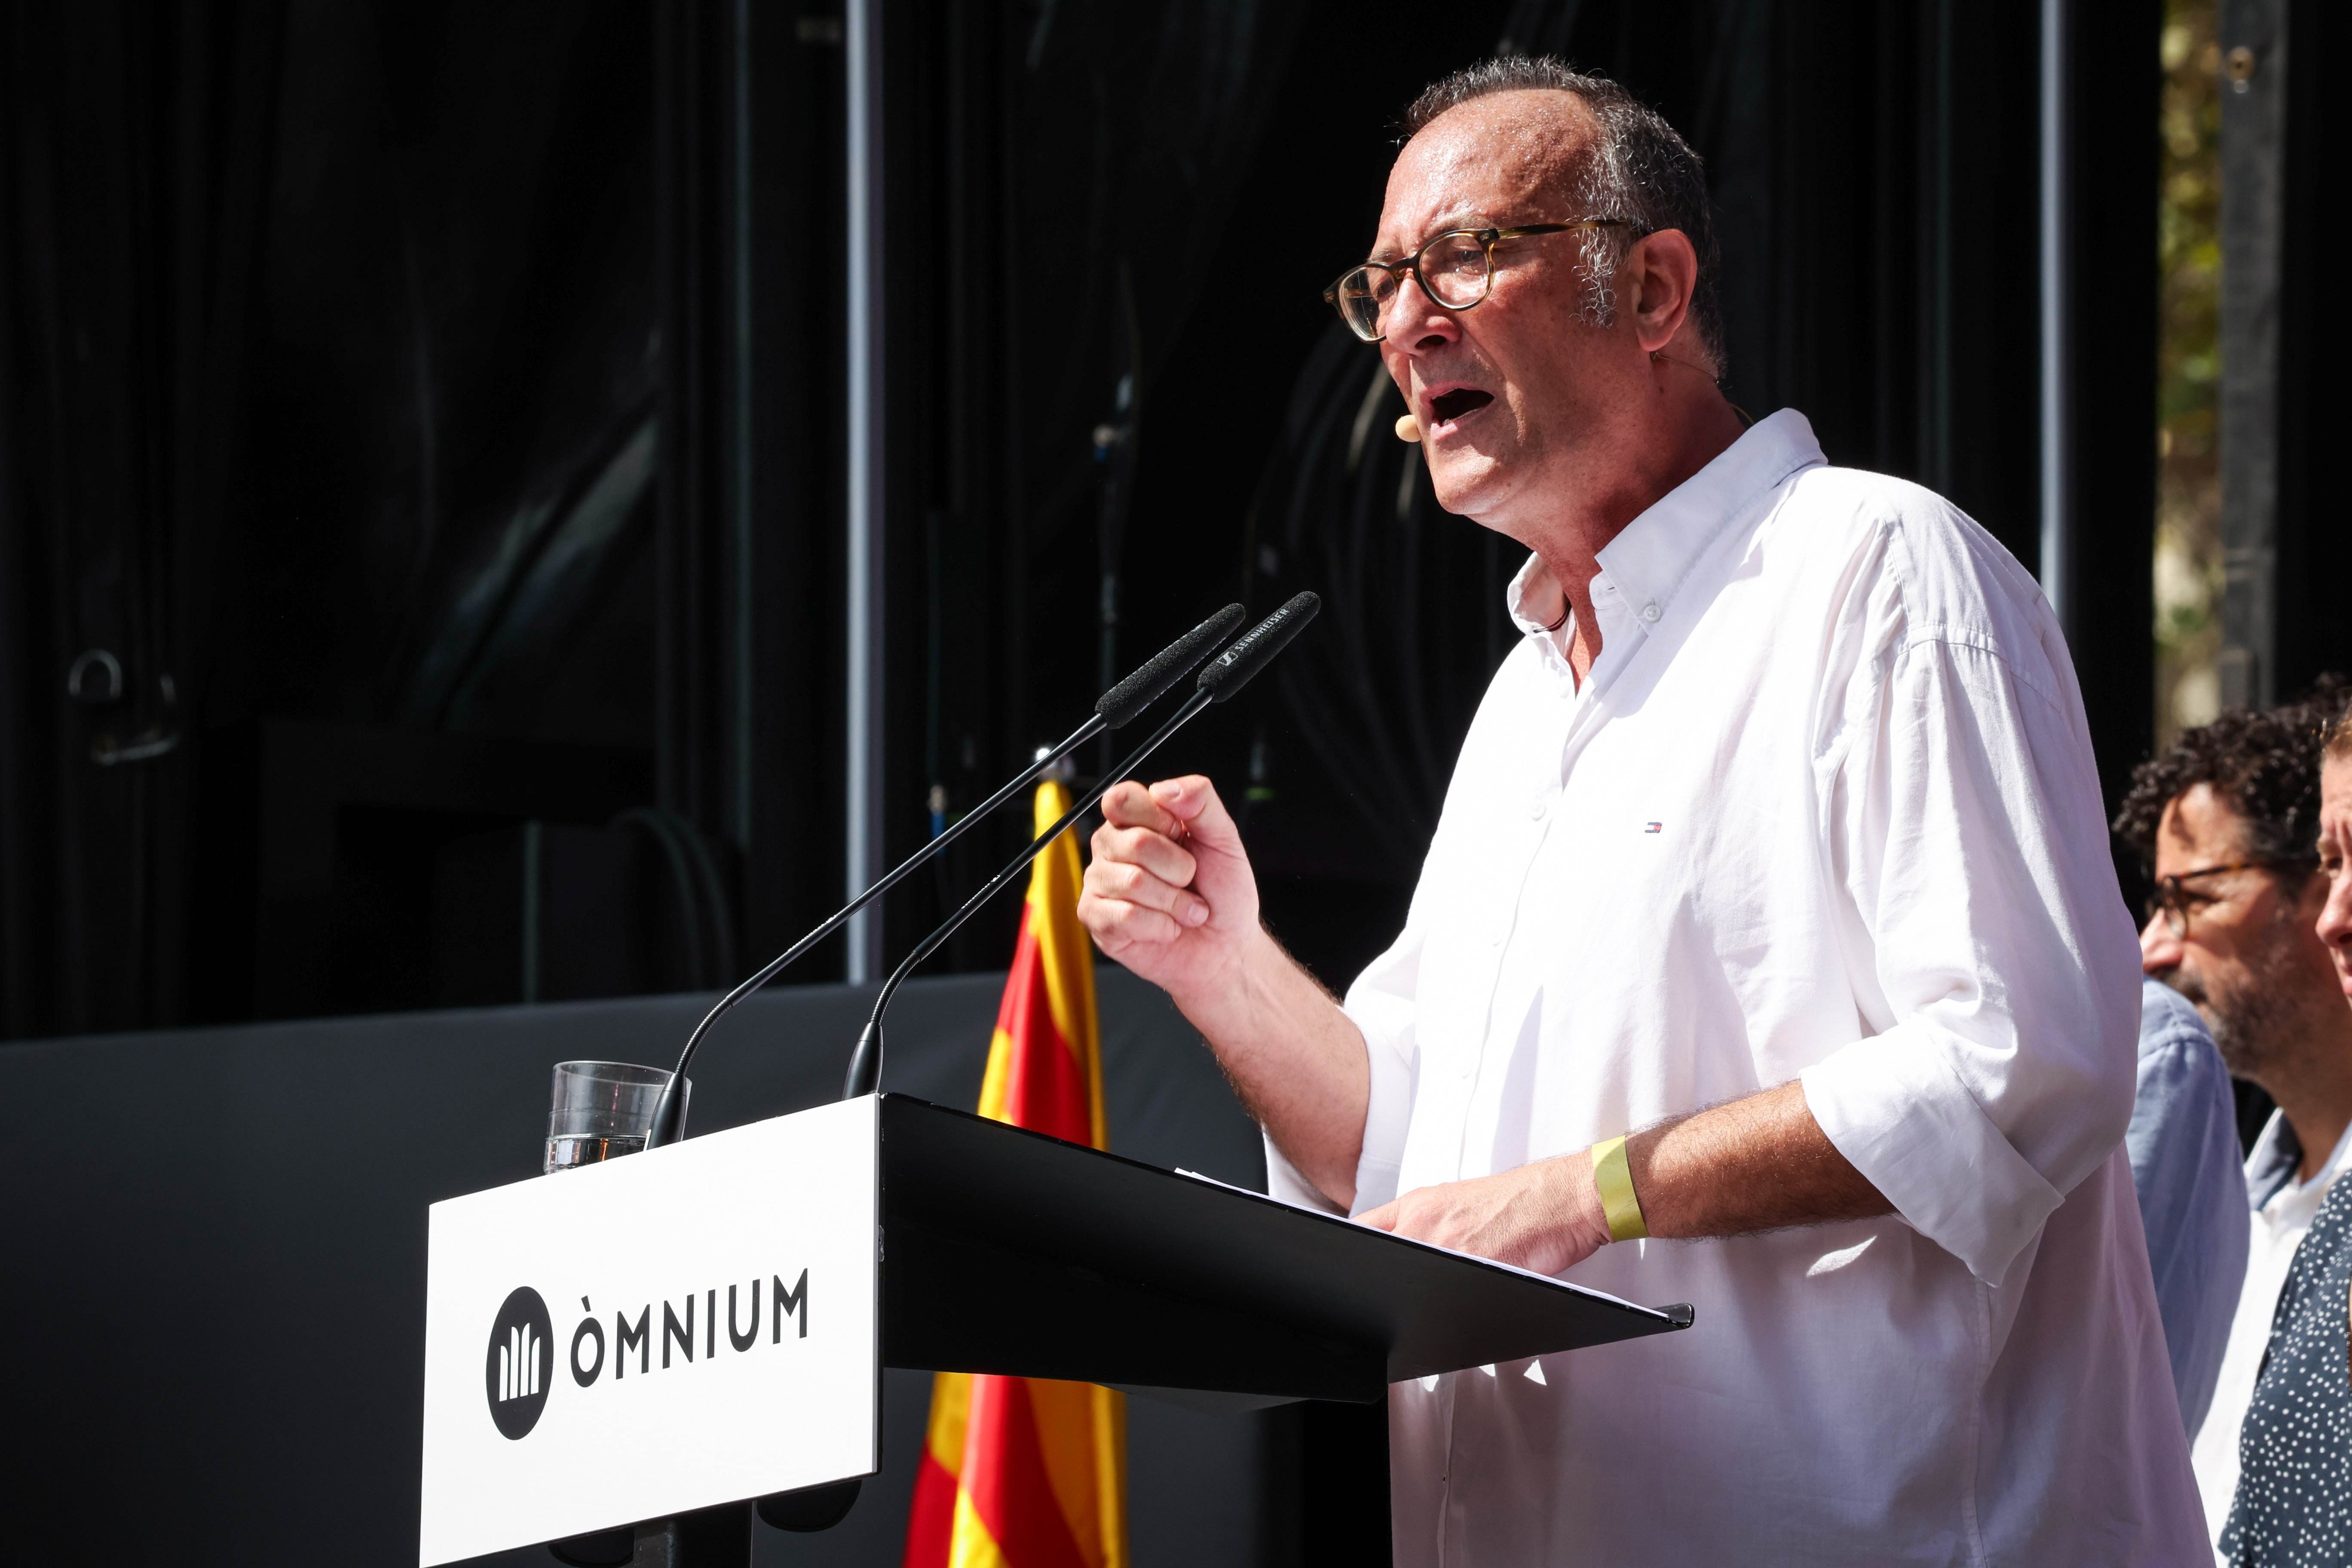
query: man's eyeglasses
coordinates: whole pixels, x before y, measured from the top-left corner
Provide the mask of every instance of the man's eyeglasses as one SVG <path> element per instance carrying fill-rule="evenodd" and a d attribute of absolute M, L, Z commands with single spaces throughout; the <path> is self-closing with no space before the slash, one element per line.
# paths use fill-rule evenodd
<path fill-rule="evenodd" d="M 2215 897 L 2187 888 L 2183 885 L 2193 880 L 2246 869 L 2286 870 L 2307 865 L 2303 860 L 2272 859 L 2252 859 L 2206 867 L 2158 879 L 2155 891 L 2148 900 L 2147 914 L 2150 919 L 2161 911 L 2168 931 L 2176 939 L 2187 937 L 2190 913 L 2196 907 L 2216 901 Z"/>
<path fill-rule="evenodd" d="M 1324 291 L 1324 296 L 1357 336 L 1368 342 L 1378 342 L 1385 335 L 1384 318 L 1406 274 L 1411 274 L 1427 296 L 1444 308 L 1458 310 L 1473 309 L 1488 296 L 1494 278 L 1493 251 L 1497 243 L 1517 238 L 1610 227 L 1633 227 L 1627 219 L 1592 218 L 1573 222 L 1447 230 L 1431 237 L 1411 257 L 1390 262 L 1370 261 L 1350 268 Z"/>

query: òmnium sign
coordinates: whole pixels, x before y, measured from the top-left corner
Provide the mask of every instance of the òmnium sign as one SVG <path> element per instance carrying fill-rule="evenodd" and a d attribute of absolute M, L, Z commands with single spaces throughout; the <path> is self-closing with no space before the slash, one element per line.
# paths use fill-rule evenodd
<path fill-rule="evenodd" d="M 432 1564 L 872 1472 L 877 1461 L 876 1110 L 865 1098 L 437 1204 L 430 1217 L 420 1564 Z"/>
<path fill-rule="evenodd" d="M 544 1301 L 536 1290 L 525 1285 L 509 1293 L 492 1325 L 485 1373 L 486 1394 L 491 1420 L 504 1436 L 520 1440 L 533 1429 L 545 1405 L 553 1339 Z M 638 1308 L 634 1320 L 625 1311 L 614 1314 L 612 1382 L 618 1383 L 629 1374 L 632 1351 L 640 1378 L 654 1370 L 651 1302 Z M 586 1296 L 581 1297 L 583 1317 L 571 1336 L 570 1370 L 572 1382 L 584 1390 L 597 1384 L 606 1366 L 607 1333 Z M 681 1365 L 691 1366 L 697 1357 L 697 1296 L 690 1289 L 684 1294 L 682 1322 L 677 1303 L 661 1300 L 660 1369 L 668 1371 L 676 1350 Z M 771 1343 L 782 1344 L 789 1321 L 798 1338 L 807 1338 L 809 1273 L 804 1268 L 788 1289 L 781 1274 L 772 1277 Z M 761 1342 L 761 1279 L 750 1280 L 748 1322 L 739 1327 L 738 1303 L 744 1288 L 733 1281 L 727 1286 L 727 1343 L 736 1354 L 749 1352 Z M 718 1289 L 713 1286 L 703 1296 L 701 1352 L 706 1365 L 719 1354 Z"/>

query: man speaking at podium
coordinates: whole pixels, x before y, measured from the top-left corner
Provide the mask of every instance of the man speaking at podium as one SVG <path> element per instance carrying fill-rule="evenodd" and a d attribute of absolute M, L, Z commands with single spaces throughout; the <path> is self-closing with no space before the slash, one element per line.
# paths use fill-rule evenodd
<path fill-rule="evenodd" d="M 1827 466 L 1804 417 L 1787 410 L 1749 426 L 1723 396 L 1714 248 L 1698 161 L 1671 128 L 1614 85 L 1526 58 L 1490 62 L 1433 86 L 1412 110 L 1371 255 L 1330 296 L 1403 391 L 1442 504 L 1533 552 L 1508 592 L 1520 632 L 1471 725 L 1402 933 L 1337 1003 L 1265 934 L 1244 846 L 1208 779 L 1121 784 L 1107 799 L 1080 911 L 1102 950 L 1166 989 L 1207 1039 L 1279 1153 L 1276 1170 L 1375 1225 L 1647 1302 L 1694 1302 L 1692 1331 L 1396 1386 L 1391 1403 L 1393 1521 L 1400 1564 L 2202 1563 L 2203 1533 L 2122 1138 L 2133 1101 L 2138 981 L 2134 927 L 2117 892 L 2082 704 L 2063 636 L 2031 575 L 1967 517 L 1916 485 Z"/>

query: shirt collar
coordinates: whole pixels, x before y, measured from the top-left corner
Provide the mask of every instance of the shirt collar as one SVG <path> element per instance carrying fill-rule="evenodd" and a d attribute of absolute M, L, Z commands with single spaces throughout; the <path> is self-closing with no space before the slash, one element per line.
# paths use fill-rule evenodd
<path fill-rule="evenodd" d="M 2246 1160 L 2245 1172 L 2250 1205 L 2257 1213 L 2265 1207 L 2273 1197 L 2295 1184 L 2295 1174 L 2304 1155 L 2301 1142 L 2281 1111 L 2274 1110 Z M 2330 1184 L 2352 1147 L 2352 1127 L 2347 1127 L 2324 1164 L 2305 1186 L 2321 1189 Z"/>
<path fill-rule="evenodd" d="M 1794 472 L 1826 461 L 1806 417 L 1795 409 L 1783 409 L 1755 424 L 1705 467 L 1633 520 L 1597 554 L 1598 564 L 1632 615 L 1647 625 L 1663 616 L 1692 567 L 1724 528 Z M 1521 631 L 1540 635 L 1559 614 L 1561 589 L 1538 557 L 1531 555 L 1507 589 L 1507 610 Z"/>

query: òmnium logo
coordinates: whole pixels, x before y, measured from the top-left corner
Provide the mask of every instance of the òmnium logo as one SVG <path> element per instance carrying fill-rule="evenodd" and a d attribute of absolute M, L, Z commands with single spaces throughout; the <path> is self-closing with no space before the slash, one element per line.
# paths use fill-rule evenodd
<path fill-rule="evenodd" d="M 723 1310 L 718 1287 L 687 1291 L 679 1302 L 663 1299 L 657 1327 L 650 1302 L 613 1314 L 611 1342 L 588 1297 L 580 1298 L 583 1316 L 570 1337 L 568 1364 L 572 1382 L 582 1390 L 591 1389 L 609 1371 L 611 1384 L 672 1369 L 674 1353 L 680 1371 L 718 1362 L 722 1343 L 737 1356 L 751 1352 L 762 1342 L 782 1346 L 790 1322 L 796 1341 L 810 1338 L 810 1273 L 804 1267 L 788 1289 L 781 1272 L 726 1286 Z M 554 1367 L 553 1335 L 546 1303 L 536 1289 L 520 1286 L 507 1297 L 493 1322 L 484 1370 L 490 1418 L 506 1438 L 520 1439 L 533 1429 L 542 1415 Z"/>
<path fill-rule="evenodd" d="M 527 1286 L 514 1289 L 504 1301 L 494 1321 L 488 1349 L 486 1380 L 490 1416 L 502 1436 L 518 1440 L 532 1430 L 544 1409 L 552 1363 L 552 1330 L 546 1304 L 536 1290 Z"/>

